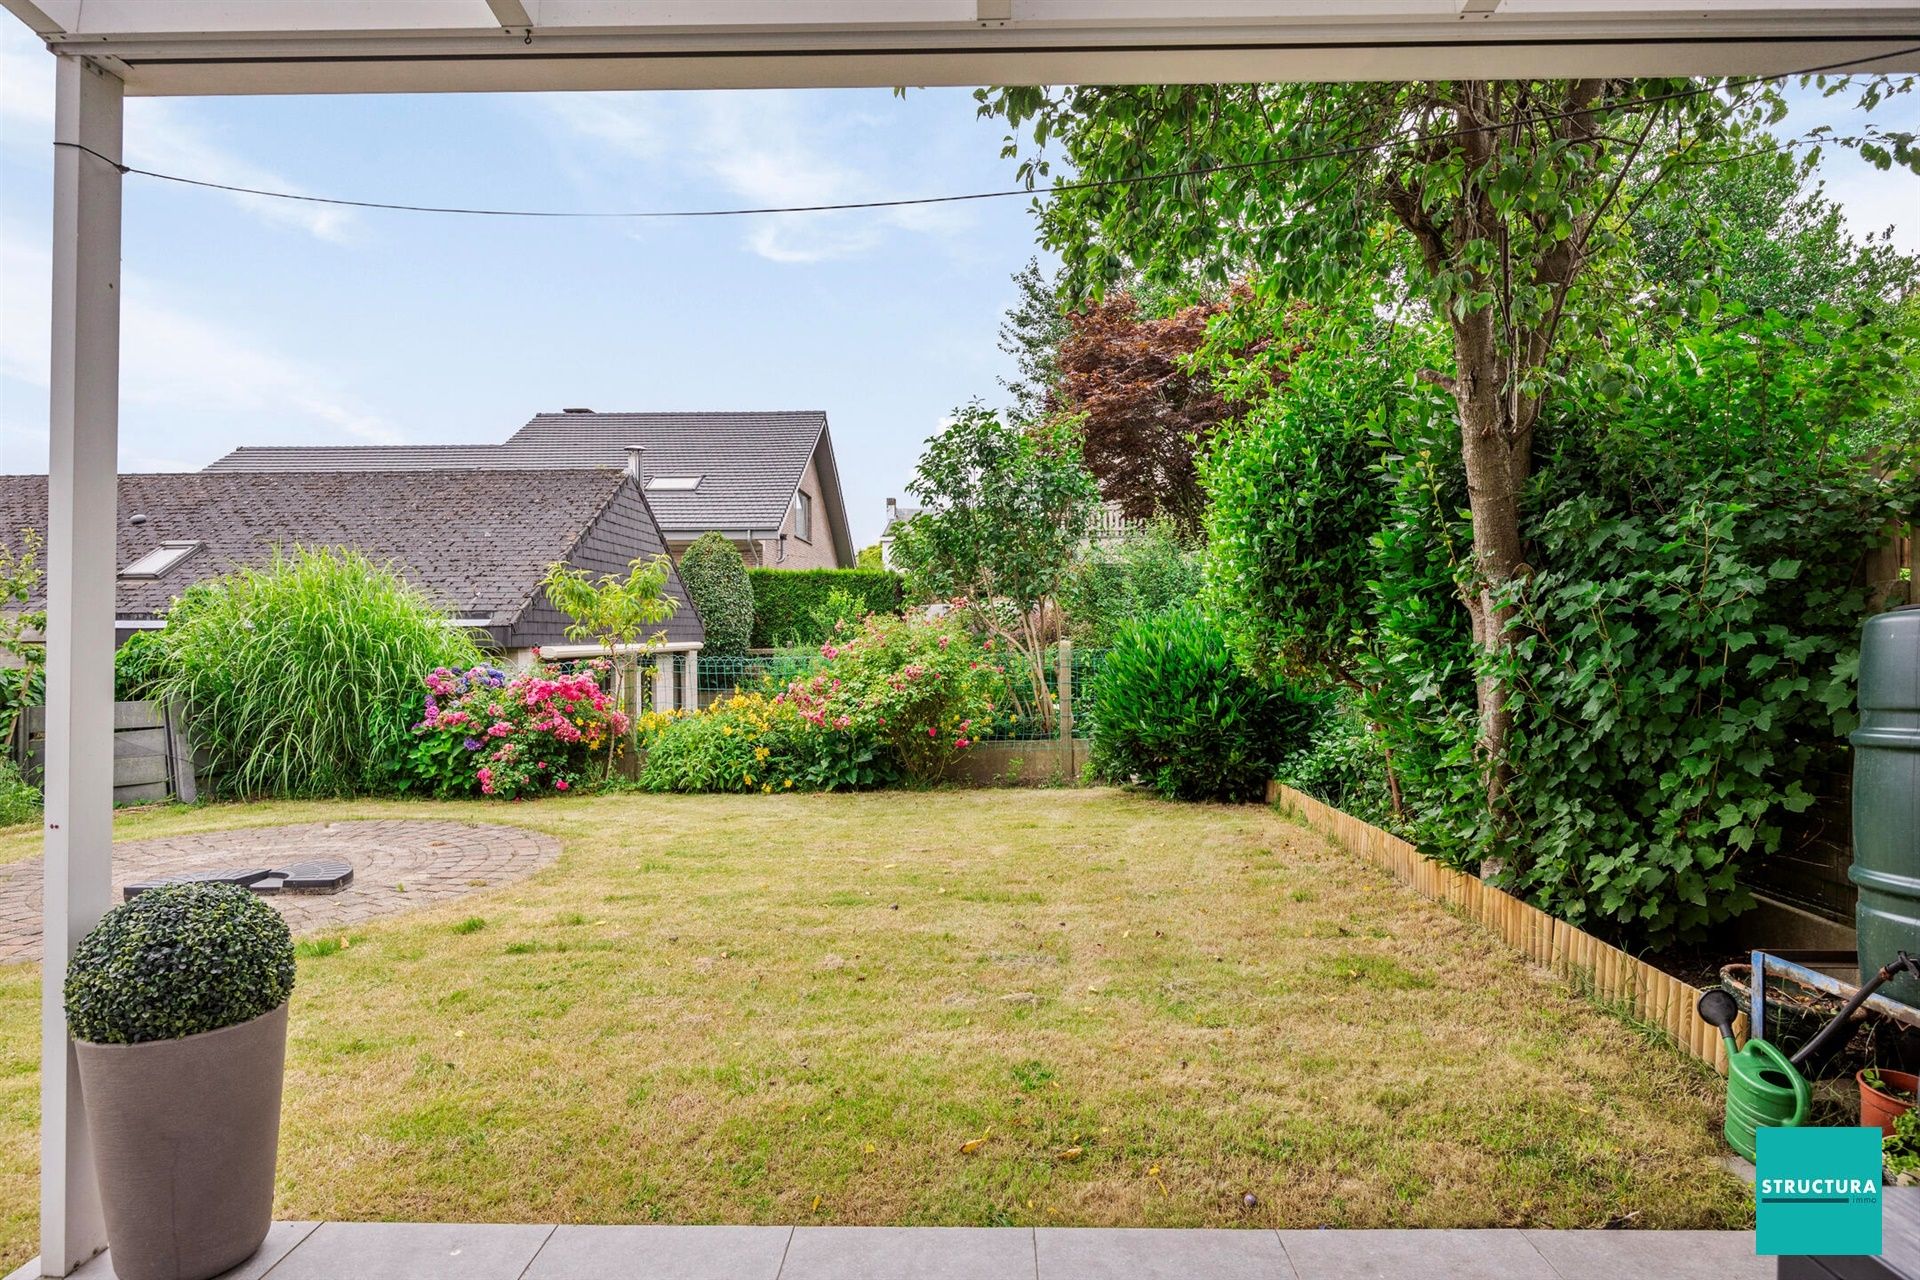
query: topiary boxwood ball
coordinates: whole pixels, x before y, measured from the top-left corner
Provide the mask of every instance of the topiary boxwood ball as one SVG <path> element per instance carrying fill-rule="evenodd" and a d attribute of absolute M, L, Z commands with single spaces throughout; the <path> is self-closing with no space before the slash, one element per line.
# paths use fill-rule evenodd
<path fill-rule="evenodd" d="M 287 999 L 294 985 L 295 963 L 290 930 L 280 914 L 245 888 L 224 884 L 185 884 L 152 889 L 114 908 L 80 941 L 65 978 L 64 997 L 69 1031 L 76 1039 L 106 1045 L 182 1038 L 243 1023 L 275 1009 Z"/>

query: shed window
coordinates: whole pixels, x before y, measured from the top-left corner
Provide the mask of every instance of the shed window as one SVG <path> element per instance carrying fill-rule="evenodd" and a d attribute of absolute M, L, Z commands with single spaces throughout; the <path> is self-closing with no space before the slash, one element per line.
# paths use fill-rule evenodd
<path fill-rule="evenodd" d="M 123 579 L 156 579 L 163 576 L 202 545 L 198 540 L 162 541 L 159 547 L 147 553 L 121 569 L 118 576 Z"/>

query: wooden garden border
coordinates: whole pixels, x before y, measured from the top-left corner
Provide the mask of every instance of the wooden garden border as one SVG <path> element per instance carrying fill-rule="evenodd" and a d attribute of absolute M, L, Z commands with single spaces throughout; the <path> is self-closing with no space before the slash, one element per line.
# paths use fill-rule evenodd
<path fill-rule="evenodd" d="M 1415 845 L 1275 781 L 1267 788 L 1268 803 L 1293 814 L 1424 897 L 1453 906 L 1577 988 L 1585 986 L 1597 1000 L 1665 1033 L 1680 1050 L 1725 1075 L 1728 1061 L 1723 1040 L 1694 1012 L 1699 990 L 1477 878 L 1449 868 L 1422 855 Z"/>

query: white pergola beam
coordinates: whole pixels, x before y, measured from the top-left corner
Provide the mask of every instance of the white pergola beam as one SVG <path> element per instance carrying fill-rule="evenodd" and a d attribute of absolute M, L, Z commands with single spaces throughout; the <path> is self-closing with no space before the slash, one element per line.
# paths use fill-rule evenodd
<path fill-rule="evenodd" d="M 1439 78 L 1632 74 L 1765 74 L 1847 62 L 1920 45 L 1920 0 L 1431 0 L 725 0 L 86 0 L 0 0 L 59 48 L 119 59 L 129 95 L 644 89 Z M 1920 56 L 1907 54 L 1882 68 L 1920 70 Z"/>
<path fill-rule="evenodd" d="M 44 1274 L 64 1276 L 106 1244 L 77 1069 L 61 1006 L 65 969 L 75 943 L 97 922 L 111 900 L 113 697 L 121 225 L 122 83 L 76 57 L 62 56 L 56 71 L 55 141 L 54 168 L 50 421 L 48 512 L 44 914 L 41 1086 L 41 1260 Z"/>

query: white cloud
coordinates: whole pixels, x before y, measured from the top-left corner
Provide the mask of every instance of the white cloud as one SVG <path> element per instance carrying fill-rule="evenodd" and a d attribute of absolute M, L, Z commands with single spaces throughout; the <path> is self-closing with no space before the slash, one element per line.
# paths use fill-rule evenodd
<path fill-rule="evenodd" d="M 548 115 L 580 139 L 656 168 L 671 165 L 681 170 L 675 190 L 709 191 L 716 186 L 732 202 L 744 207 L 817 205 L 938 194 L 903 187 L 893 173 L 899 161 L 877 148 L 875 117 L 798 90 L 670 95 L 637 93 L 555 98 L 545 104 Z M 806 263 L 853 257 L 882 245 L 892 232 L 945 237 L 971 224 L 970 215 L 952 206 L 908 206 L 899 208 L 767 215 L 743 218 L 747 248 L 775 262 Z M 654 208 L 661 205 L 658 181 L 651 183 Z"/>
<path fill-rule="evenodd" d="M 189 115 L 191 108 L 173 101 L 147 98 L 127 101 L 123 159 L 138 167 L 229 185 L 312 194 L 278 173 L 238 157 L 206 135 Z M 48 153 L 54 114 L 54 61 L 31 34 L 13 22 L 0 22 L 0 137 L 11 147 Z M 201 191 L 203 198 L 228 200 L 265 222 L 300 230 L 326 241 L 346 240 L 357 221 L 349 209 L 228 192 Z"/>
<path fill-rule="evenodd" d="M 121 395 L 127 409 L 189 410 L 212 417 L 227 415 L 246 418 L 261 426 L 303 420 L 320 429 L 314 439 L 381 444 L 400 443 L 404 438 L 379 416 L 335 392 L 340 380 L 323 368 L 284 354 L 244 332 L 210 321 L 162 301 L 163 285 L 131 276 L 123 280 Z M 4 236 L 0 249 L 0 376 L 44 392 L 48 382 L 50 351 L 47 303 L 50 285 L 49 254 Z M 4 430 L 7 454 L 45 458 L 44 396 L 36 396 L 37 412 L 10 403 Z M 123 466 L 168 469 L 182 464 L 173 459 L 123 451 Z"/>

